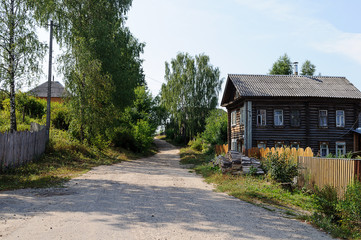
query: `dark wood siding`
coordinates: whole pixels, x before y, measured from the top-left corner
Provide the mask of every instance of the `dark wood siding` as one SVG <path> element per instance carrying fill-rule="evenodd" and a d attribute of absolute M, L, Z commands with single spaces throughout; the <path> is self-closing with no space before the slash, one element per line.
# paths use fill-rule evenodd
<path fill-rule="evenodd" d="M 273 147 L 276 142 L 282 141 L 285 145 L 289 145 L 293 142 L 300 142 L 300 147 L 304 148 L 308 146 L 312 148 L 315 154 L 319 151 L 319 143 L 322 141 L 329 142 L 329 152 L 335 154 L 336 141 L 341 141 L 346 142 L 346 152 L 353 151 L 353 133 L 349 130 L 355 127 L 357 122 L 358 104 L 355 100 L 325 99 L 306 99 L 273 98 L 271 99 L 256 99 L 252 100 L 253 104 L 252 115 L 252 131 L 253 129 L 252 143 L 253 147 L 257 147 L 257 141 L 267 141 L 267 147 Z M 300 127 L 291 127 L 290 112 L 295 109 L 300 110 Z M 336 128 L 336 110 L 345 110 L 345 128 Z M 274 126 L 274 109 L 283 109 L 284 126 Z M 267 111 L 266 120 L 266 126 L 257 126 L 257 109 L 264 109 Z M 319 110 L 328 110 L 328 126 L 324 128 L 319 127 Z"/>

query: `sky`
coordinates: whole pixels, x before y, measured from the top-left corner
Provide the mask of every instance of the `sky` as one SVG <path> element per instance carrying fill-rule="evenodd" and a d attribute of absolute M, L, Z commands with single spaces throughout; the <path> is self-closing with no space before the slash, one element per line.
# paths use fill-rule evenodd
<path fill-rule="evenodd" d="M 158 94 L 164 81 L 165 61 L 169 62 L 180 52 L 186 52 L 193 56 L 203 53 L 209 56 L 212 66 L 220 68 L 221 76 L 225 82 L 228 74 L 267 74 L 275 61 L 282 55 L 287 53 L 291 60 L 299 62 L 300 67 L 305 60 L 310 60 L 316 67 L 316 76 L 320 73 L 324 76 L 344 76 L 361 91 L 361 15 L 359 11 L 361 7 L 361 1 L 356 0 L 223 0 L 133 0 L 132 6 L 127 15 L 128 19 L 126 25 L 138 40 L 146 44 L 142 58 L 144 60 L 143 67 L 149 89 L 154 96 Z M 48 32 L 41 30 L 41 39 L 47 42 L 49 37 Z M 56 75 L 55 79 L 61 81 L 61 75 Z M 224 85 L 218 98 L 222 97 Z M 60 52 L 56 48 L 55 55 Z M 48 63 L 45 59 L 44 66 Z"/>

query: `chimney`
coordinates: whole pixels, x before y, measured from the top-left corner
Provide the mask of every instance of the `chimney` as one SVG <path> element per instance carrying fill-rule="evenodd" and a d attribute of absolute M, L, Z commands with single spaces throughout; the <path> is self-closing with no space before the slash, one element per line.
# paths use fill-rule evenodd
<path fill-rule="evenodd" d="M 294 75 L 298 75 L 298 62 L 294 62 L 293 65 L 294 63 L 294 71 L 295 69 Z"/>

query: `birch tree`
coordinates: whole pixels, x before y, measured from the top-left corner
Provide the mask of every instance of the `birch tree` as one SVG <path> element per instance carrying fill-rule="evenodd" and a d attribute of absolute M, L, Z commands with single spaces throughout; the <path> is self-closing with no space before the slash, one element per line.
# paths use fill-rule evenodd
<path fill-rule="evenodd" d="M 28 7 L 25 1 L 21 0 L 0 0 L 0 58 L 1 76 L 0 80 L 1 88 L 7 89 L 10 100 L 10 132 L 17 131 L 16 111 L 15 98 L 16 88 L 21 86 L 25 82 L 29 83 L 35 78 L 36 74 L 40 72 L 39 61 L 44 55 L 45 45 L 39 42 L 34 28 L 35 26 L 32 16 L 33 12 Z"/>
<path fill-rule="evenodd" d="M 162 102 L 170 114 L 171 118 L 178 126 L 178 134 L 181 134 L 185 142 L 204 130 L 205 120 L 210 110 L 214 109 L 217 105 L 218 101 L 218 95 L 223 81 L 220 77 L 220 72 L 218 68 L 211 65 L 209 57 L 203 54 L 197 55 L 193 57 L 186 53 L 180 53 L 169 63 L 165 62 L 165 76 L 166 84 L 163 84 L 161 92 Z"/>

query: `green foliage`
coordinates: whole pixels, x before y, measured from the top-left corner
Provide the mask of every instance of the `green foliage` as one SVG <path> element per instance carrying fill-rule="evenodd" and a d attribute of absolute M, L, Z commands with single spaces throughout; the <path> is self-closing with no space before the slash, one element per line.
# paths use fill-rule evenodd
<path fill-rule="evenodd" d="M 46 114 L 46 101 L 41 99 L 38 99 L 25 93 L 18 92 L 16 95 L 16 106 L 19 111 L 25 116 L 25 115 L 30 117 L 31 118 L 42 118 L 43 115 Z"/>
<path fill-rule="evenodd" d="M 199 133 L 203 132 L 205 124 L 205 120 L 208 115 L 209 111 L 216 107 L 218 100 L 218 94 L 221 88 L 222 81 L 219 69 L 211 65 L 209 57 L 202 54 L 193 57 L 186 53 L 179 53 L 170 63 L 166 62 L 165 67 L 165 78 L 167 83 L 162 85 L 161 96 L 161 102 L 170 115 L 171 124 L 165 126 L 174 128 L 174 138 L 181 137 L 185 143 Z"/>
<path fill-rule="evenodd" d="M 151 146 L 153 139 L 154 128 L 151 127 L 148 121 L 141 119 L 137 121 L 137 122 L 133 129 L 133 135 L 135 140 L 135 144 L 138 152 L 144 152 L 148 150 Z"/>
<path fill-rule="evenodd" d="M 227 143 L 227 129 L 228 117 L 226 112 L 220 109 L 215 109 L 211 111 L 210 111 L 209 115 L 206 120 L 205 130 L 202 134 L 202 138 L 208 143 L 212 145 L 219 144 L 223 144 Z"/>
<path fill-rule="evenodd" d="M 58 129 L 63 130 L 68 130 L 71 120 L 71 112 L 69 108 L 69 107 L 62 103 L 52 103 L 51 112 L 51 122 L 52 126 Z"/>
<path fill-rule="evenodd" d="M 192 148 L 191 149 L 198 151 L 201 151 L 199 152 L 203 151 L 203 141 L 202 139 L 198 134 L 197 137 L 196 136 L 193 140 L 189 141 L 188 145 Z"/>
<path fill-rule="evenodd" d="M 290 59 L 286 53 L 284 55 L 279 57 L 279 58 L 273 65 L 269 72 L 269 74 L 274 75 L 288 75 L 292 74 L 292 64 Z"/>
<path fill-rule="evenodd" d="M 309 61 L 310 60 L 306 60 L 303 64 L 301 70 L 301 75 L 313 76 L 316 70 L 316 66 Z"/>
<path fill-rule="evenodd" d="M 359 181 L 355 181 L 355 182 L 349 185 L 348 186 L 345 195 L 344 199 L 340 202 L 338 209 L 341 212 L 342 224 L 346 226 L 351 229 L 356 229 L 361 230 L 361 184 Z M 361 237 L 361 231 L 360 233 L 359 237 Z"/>
<path fill-rule="evenodd" d="M 272 179 L 278 182 L 283 183 L 291 184 L 293 182 L 293 178 L 297 176 L 298 174 L 298 166 L 297 162 L 293 159 L 288 159 L 288 156 L 284 153 L 279 155 L 277 152 L 274 154 L 270 154 L 268 155 L 264 166 L 271 179 Z"/>
<path fill-rule="evenodd" d="M 338 198 L 337 194 L 337 190 L 334 186 L 327 185 L 321 189 L 317 187 L 316 186 L 313 198 L 315 206 L 315 210 L 316 209 L 318 213 L 322 213 L 334 222 L 338 220 L 339 220 L 339 211 L 337 210 Z"/>

